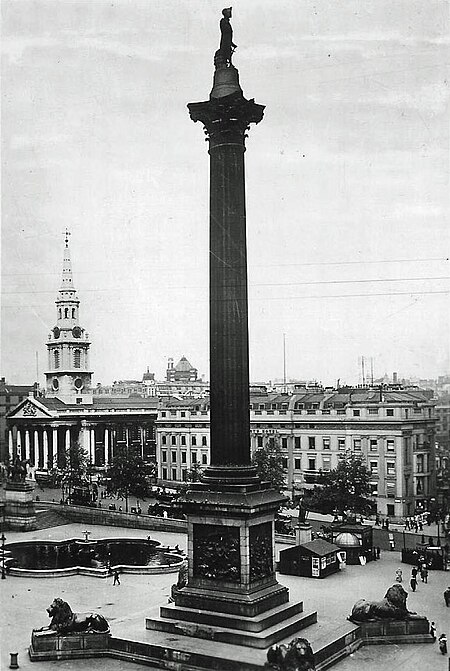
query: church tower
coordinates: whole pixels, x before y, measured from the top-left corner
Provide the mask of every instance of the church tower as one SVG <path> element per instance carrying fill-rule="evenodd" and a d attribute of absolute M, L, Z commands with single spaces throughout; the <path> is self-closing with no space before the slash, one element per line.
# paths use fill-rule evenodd
<path fill-rule="evenodd" d="M 92 373 L 89 369 L 89 352 L 90 344 L 88 335 L 79 324 L 79 302 L 73 282 L 69 242 L 70 233 L 66 230 L 63 262 L 62 281 L 56 304 L 57 319 L 56 324 L 49 336 L 47 344 L 48 354 L 48 372 L 46 372 L 46 397 L 55 397 L 68 404 L 92 404 Z"/>

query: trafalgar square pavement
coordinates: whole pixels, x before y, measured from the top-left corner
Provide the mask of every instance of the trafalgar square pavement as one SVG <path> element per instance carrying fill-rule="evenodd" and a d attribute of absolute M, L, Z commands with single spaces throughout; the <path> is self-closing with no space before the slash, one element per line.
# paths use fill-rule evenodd
<path fill-rule="evenodd" d="M 113 577 L 103 578 L 76 576 L 61 578 L 22 578 L 10 576 L 0 582 L 1 634 L 1 668 L 8 669 L 10 652 L 18 652 L 20 669 L 49 671 L 56 669 L 126 671 L 143 667 L 135 664 L 107 658 L 54 662 L 30 662 L 27 652 L 32 628 L 48 625 L 46 608 L 55 597 L 61 597 L 69 603 L 74 611 L 98 611 L 108 619 L 113 636 L 145 638 L 155 633 L 145 631 L 145 618 L 151 610 L 167 603 L 171 586 L 176 580 L 176 574 L 150 575 L 122 574 L 120 586 L 113 586 Z M 319 615 L 314 636 L 325 632 L 340 622 L 344 623 L 357 599 L 380 600 L 395 581 L 395 570 L 400 567 L 403 572 L 403 585 L 408 592 L 408 608 L 426 616 L 436 624 L 437 633 L 446 632 L 450 636 L 450 608 L 445 607 L 443 591 L 450 583 L 450 573 L 440 571 L 430 571 L 428 585 L 420 581 L 416 592 L 412 594 L 409 586 L 410 566 L 400 563 L 400 552 L 382 552 L 381 560 L 361 566 L 351 566 L 322 580 L 294 576 L 278 575 L 278 580 L 289 588 L 291 600 L 303 600 L 307 609 L 316 609 Z M 397 671 L 448 671 L 448 657 L 440 655 L 437 644 L 365 646 L 333 667 L 340 671 L 378 671 L 393 668 Z M 7 533 L 7 542 L 36 539 L 57 540 L 73 537 L 83 538 L 83 532 L 86 528 L 91 532 L 90 539 L 121 536 L 146 538 L 149 533 L 134 529 L 78 524 L 69 524 L 38 531 Z M 186 550 L 186 536 L 182 534 L 155 531 L 150 535 L 164 545 L 177 545 Z M 197 644 L 200 650 L 203 643 L 200 639 Z M 284 547 L 276 545 L 278 551 Z"/>

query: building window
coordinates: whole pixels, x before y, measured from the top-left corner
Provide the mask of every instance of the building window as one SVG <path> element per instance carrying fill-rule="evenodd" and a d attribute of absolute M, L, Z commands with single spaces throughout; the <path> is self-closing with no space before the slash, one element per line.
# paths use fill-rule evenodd
<path fill-rule="evenodd" d="M 181 452 L 181 462 L 184 464 L 188 463 L 187 462 L 187 455 L 185 451 Z"/>
<path fill-rule="evenodd" d="M 346 446 L 346 443 L 345 438 L 338 438 L 338 448 L 340 451 L 344 451 Z"/>
<path fill-rule="evenodd" d="M 182 469 L 182 478 L 183 482 L 185 482 L 187 481 L 187 477 L 188 473 L 187 469 Z"/>
<path fill-rule="evenodd" d="M 176 435 L 171 435 L 171 445 L 176 445 Z"/>
<path fill-rule="evenodd" d="M 295 458 L 294 461 L 294 469 L 297 470 L 301 470 L 301 458 Z"/>
<path fill-rule="evenodd" d="M 361 451 L 361 439 L 354 439 L 353 442 L 353 447 L 354 451 Z"/>
<path fill-rule="evenodd" d="M 67 308 L 65 308 L 64 313 L 64 315 L 66 319 L 69 318 L 69 309 Z"/>
<path fill-rule="evenodd" d="M 288 445 L 287 444 L 287 437 L 282 437 L 282 442 L 281 440 L 282 445 L 281 445 L 283 449 L 287 449 Z"/>
<path fill-rule="evenodd" d="M 369 483 L 370 489 L 370 495 L 373 496 L 377 496 L 378 494 L 378 483 L 376 482 L 371 482 Z"/>
<path fill-rule="evenodd" d="M 283 457 L 282 460 L 282 465 L 283 469 L 287 469 L 288 467 L 288 459 L 285 457 Z"/>
<path fill-rule="evenodd" d="M 191 442 L 192 446 L 197 446 L 197 439 L 195 435 L 194 434 L 191 438 Z"/>
<path fill-rule="evenodd" d="M 161 417 L 166 417 L 166 413 L 167 415 L 166 411 L 162 411 L 161 413 Z"/>
<path fill-rule="evenodd" d="M 202 446 L 207 446 L 207 438 L 206 436 L 202 436 Z"/>
<path fill-rule="evenodd" d="M 79 349 L 75 349 L 73 354 L 74 360 L 74 367 L 76 368 L 80 368 L 81 366 L 81 350 Z"/>
<path fill-rule="evenodd" d="M 359 417 L 360 415 L 360 409 L 353 409 L 353 416 L 355 417 Z"/>
<path fill-rule="evenodd" d="M 60 307 L 58 310 L 58 315 L 59 319 L 62 319 L 62 311 Z"/>
<path fill-rule="evenodd" d="M 390 416 L 390 417 L 394 416 L 394 409 L 390 408 L 386 409 L 386 416 Z"/>
<path fill-rule="evenodd" d="M 396 471 L 395 462 L 390 462 L 388 461 L 386 465 L 386 471 L 387 475 L 396 475 Z"/>
<path fill-rule="evenodd" d="M 418 473 L 423 473 L 424 471 L 424 456 L 422 455 L 417 455 L 416 460 L 417 467 L 416 469 Z"/>
<path fill-rule="evenodd" d="M 171 451 L 171 460 L 172 462 L 176 462 L 177 460 L 177 452 L 175 451 Z"/>
<path fill-rule="evenodd" d="M 161 454 L 162 456 L 161 455 L 162 462 L 167 462 L 167 451 L 165 450 L 163 450 Z"/>
<path fill-rule="evenodd" d="M 371 452 L 376 452 L 378 449 L 378 440 L 376 439 L 370 439 L 369 444 L 369 448 Z"/>
<path fill-rule="evenodd" d="M 163 467 L 162 470 L 162 478 L 165 480 L 167 480 L 168 469 L 165 467 Z"/>
<path fill-rule="evenodd" d="M 314 436 L 313 437 L 309 436 L 311 437 L 308 437 L 308 448 L 311 449 L 315 449 L 316 445 L 315 442 L 316 440 Z"/>
<path fill-rule="evenodd" d="M 393 439 L 387 439 L 386 444 L 386 451 L 389 452 L 395 452 L 395 440 Z"/>
<path fill-rule="evenodd" d="M 184 446 L 186 445 L 186 437 L 185 435 L 181 435 L 181 445 Z"/>
<path fill-rule="evenodd" d="M 378 415 L 378 408 L 369 408 L 368 413 L 370 415 Z"/>
<path fill-rule="evenodd" d="M 330 438 L 323 438 L 323 449 L 324 449 L 328 450 L 332 448 L 330 448 Z"/>
<path fill-rule="evenodd" d="M 162 435 L 161 438 L 161 443 L 162 445 L 166 445 L 167 443 L 167 439 L 166 435 Z"/>
<path fill-rule="evenodd" d="M 374 474 L 378 474 L 378 462 L 376 461 L 370 461 L 369 463 L 370 473 L 374 475 Z"/>
<path fill-rule="evenodd" d="M 75 308 L 72 308 L 72 319 L 75 319 Z"/>
<path fill-rule="evenodd" d="M 330 471 L 331 469 L 331 457 L 329 456 L 324 456 L 322 459 L 323 466 L 323 470 L 326 471 Z"/>
<path fill-rule="evenodd" d="M 258 448 L 262 448 L 263 446 L 263 436 L 258 435 L 257 438 L 257 446 Z"/>
<path fill-rule="evenodd" d="M 207 454 L 202 454 L 202 465 L 207 465 L 208 461 L 207 458 Z"/>
<path fill-rule="evenodd" d="M 172 474 L 172 480 L 176 481 L 177 479 L 177 472 L 176 468 L 172 468 L 171 472 Z"/>
<path fill-rule="evenodd" d="M 308 470 L 316 470 L 316 459 L 314 458 L 309 458 L 308 461 Z"/>
<path fill-rule="evenodd" d="M 185 411 L 181 411 L 181 414 L 180 412 L 181 417 L 186 417 L 186 413 Z"/>
<path fill-rule="evenodd" d="M 394 504 L 387 504 L 387 515 L 392 517 L 393 516 L 395 515 L 395 508 Z"/>
<path fill-rule="evenodd" d="M 54 367 L 55 369 L 59 368 L 60 364 L 60 354 L 59 350 L 55 350 L 54 353 Z"/>
<path fill-rule="evenodd" d="M 296 436 L 294 439 L 294 443 L 295 449 L 301 449 L 301 438 L 300 436 Z"/>
<path fill-rule="evenodd" d="M 196 462 L 197 464 L 197 453 L 195 452 L 191 452 L 191 463 L 195 464 Z"/>

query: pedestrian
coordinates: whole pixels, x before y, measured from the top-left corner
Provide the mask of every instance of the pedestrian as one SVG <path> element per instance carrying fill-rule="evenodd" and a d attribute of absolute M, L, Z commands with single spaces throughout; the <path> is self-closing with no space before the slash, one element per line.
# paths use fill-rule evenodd
<path fill-rule="evenodd" d="M 433 539 L 430 535 L 428 538 L 428 544 L 429 546 L 433 546 Z"/>
<path fill-rule="evenodd" d="M 427 583 L 428 579 L 428 569 L 426 565 L 422 565 L 420 575 L 421 573 L 421 578 L 422 582 Z"/>
<path fill-rule="evenodd" d="M 444 598 L 446 606 L 446 607 L 450 607 L 450 585 L 444 592 Z"/>
<path fill-rule="evenodd" d="M 416 520 L 414 523 L 414 530 L 416 534 L 418 531 L 418 524 Z"/>
<path fill-rule="evenodd" d="M 402 571 L 399 567 L 396 571 L 396 578 L 395 578 L 397 582 L 402 582 Z"/>
<path fill-rule="evenodd" d="M 445 633 L 442 633 L 439 637 L 439 648 L 442 655 L 446 655 L 447 653 L 447 638 Z"/>
<path fill-rule="evenodd" d="M 389 526 L 390 522 L 388 516 L 385 521 L 385 527 L 387 531 L 389 530 Z"/>
<path fill-rule="evenodd" d="M 415 567 L 413 567 L 411 571 L 411 577 L 415 579 L 417 578 L 418 569 Z"/>
<path fill-rule="evenodd" d="M 376 515 L 375 521 L 375 525 L 378 526 L 380 525 L 380 517 L 378 513 Z"/>
<path fill-rule="evenodd" d="M 410 527 L 409 518 L 406 518 L 405 523 L 405 528 L 406 530 L 410 530 Z"/>
<path fill-rule="evenodd" d="M 419 531 L 422 532 L 423 530 L 423 524 L 421 520 L 419 522 Z"/>
<path fill-rule="evenodd" d="M 416 577 L 412 576 L 410 580 L 410 585 L 413 592 L 415 592 L 417 587 L 417 582 Z"/>
<path fill-rule="evenodd" d="M 430 627 L 429 632 L 433 639 L 433 642 L 437 641 L 436 640 L 436 630 L 435 623 L 433 620 L 430 625 Z"/>
<path fill-rule="evenodd" d="M 376 556 L 377 560 L 380 559 L 381 549 L 378 545 L 376 548 Z"/>
<path fill-rule="evenodd" d="M 114 577 L 113 586 L 117 585 L 116 584 L 120 585 L 121 584 L 120 581 L 119 572 L 116 568 L 114 572 Z"/>

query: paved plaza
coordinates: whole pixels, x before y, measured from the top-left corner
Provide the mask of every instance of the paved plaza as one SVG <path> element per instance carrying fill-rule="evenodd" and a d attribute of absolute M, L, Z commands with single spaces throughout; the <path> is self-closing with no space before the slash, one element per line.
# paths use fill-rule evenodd
<path fill-rule="evenodd" d="M 81 576 L 62 578 L 20 578 L 8 576 L 6 580 L 0 582 L 1 612 L 1 668 L 8 668 L 10 652 L 18 652 L 20 668 L 46 671 L 52 669 L 90 669 L 94 671 L 144 668 L 137 665 L 107 658 L 57 662 L 30 662 L 27 652 L 32 628 L 49 624 L 45 608 L 58 595 L 68 601 L 74 611 L 99 611 L 109 620 L 113 636 L 148 637 L 157 633 L 145 631 L 144 618 L 167 601 L 176 574 L 154 575 L 139 575 L 123 574 L 121 578 L 121 585 L 113 587 L 111 578 L 96 578 Z M 410 567 L 400 564 L 400 555 L 395 552 L 383 552 L 381 561 L 370 563 L 365 566 L 352 566 L 339 573 L 322 580 L 280 575 L 278 580 L 290 589 L 291 600 L 304 600 L 305 610 L 318 610 L 318 624 L 314 626 L 315 639 L 339 622 L 344 622 L 354 602 L 360 598 L 380 599 L 394 580 L 396 568 L 401 567 L 405 577 L 403 583 L 408 592 Z M 440 654 L 437 645 L 425 645 L 363 647 L 354 654 L 334 667 L 340 671 L 370 671 L 393 668 L 397 671 L 447 671 L 449 661 Z M 450 573 L 431 572 L 428 584 L 419 583 L 417 592 L 409 594 L 407 607 L 435 621 L 438 634 L 444 631 L 450 635 L 450 610 L 445 607 L 442 593 L 450 582 Z M 80 536 L 87 527 L 91 533 L 90 539 L 117 536 L 146 538 L 148 532 L 123 528 L 70 524 L 28 533 L 7 533 L 7 541 L 31 539 L 60 539 Z M 154 531 L 151 536 L 165 544 L 177 544 L 185 550 L 186 535 Z M 263 651 L 250 651 L 260 657 Z M 197 647 L 201 649 L 203 642 L 199 641 Z"/>

